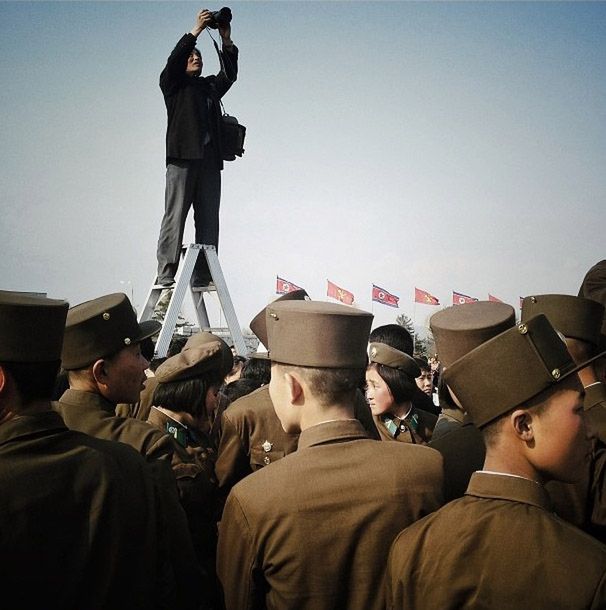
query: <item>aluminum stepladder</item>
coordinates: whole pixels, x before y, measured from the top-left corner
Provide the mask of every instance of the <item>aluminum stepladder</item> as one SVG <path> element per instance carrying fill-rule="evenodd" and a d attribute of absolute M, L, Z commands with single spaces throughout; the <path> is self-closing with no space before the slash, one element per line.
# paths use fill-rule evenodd
<path fill-rule="evenodd" d="M 169 302 L 155 346 L 155 357 L 162 358 L 166 356 L 171 341 L 186 292 L 189 288 L 195 308 L 198 325 L 201 331 L 230 335 L 237 354 L 244 356 L 248 353 L 218 258 L 215 246 L 199 244 L 190 244 L 182 248 L 180 260 Z M 192 288 L 190 282 L 198 255 L 206 256 L 213 284 L 203 288 Z M 220 307 L 227 323 L 227 328 L 211 326 L 203 295 L 216 292 Z M 167 287 L 157 284 L 156 277 L 147 295 L 145 305 L 139 317 L 139 322 L 151 319 L 162 292 Z"/>

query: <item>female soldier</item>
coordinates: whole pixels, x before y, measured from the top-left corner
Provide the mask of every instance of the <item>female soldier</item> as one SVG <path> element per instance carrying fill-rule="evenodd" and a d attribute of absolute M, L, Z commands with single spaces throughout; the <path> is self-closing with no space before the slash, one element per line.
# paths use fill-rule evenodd
<path fill-rule="evenodd" d="M 377 428 L 382 440 L 393 440 L 421 444 L 427 444 L 431 438 L 432 431 L 437 419 L 435 415 L 423 411 L 411 405 L 416 386 L 416 379 L 420 374 L 419 366 L 412 357 L 383 343 L 371 343 L 369 347 L 369 365 L 366 372 L 366 395 Z"/>

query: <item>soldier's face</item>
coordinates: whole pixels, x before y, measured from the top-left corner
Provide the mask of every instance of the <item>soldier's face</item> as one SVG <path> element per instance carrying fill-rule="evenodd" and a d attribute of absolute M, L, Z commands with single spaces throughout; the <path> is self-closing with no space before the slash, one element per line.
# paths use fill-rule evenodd
<path fill-rule="evenodd" d="M 140 345 L 136 344 L 125 347 L 113 357 L 105 360 L 104 365 L 107 375 L 107 390 L 104 396 L 114 403 L 131 403 L 139 401 L 140 392 L 146 379 L 145 370 L 150 364 L 141 353 Z"/>
<path fill-rule="evenodd" d="M 369 367 L 366 372 L 366 397 L 373 415 L 380 415 L 390 410 L 394 404 L 393 396 L 389 388 L 385 382 L 380 376 L 374 367 Z"/>
<path fill-rule="evenodd" d="M 419 389 L 430 397 L 432 393 L 433 385 L 432 374 L 430 370 L 425 369 L 421 371 L 421 376 L 416 378 L 416 383 Z"/>
<path fill-rule="evenodd" d="M 582 397 L 582 387 L 579 383 L 576 387 L 563 388 L 551 397 L 547 406 L 538 415 L 533 415 L 534 437 L 534 465 L 540 472 L 544 473 L 546 477 L 568 482 L 578 481 L 582 474 L 584 466 L 589 458 L 591 448 L 588 431 L 585 424 L 585 420 Z"/>
<path fill-rule="evenodd" d="M 189 76 L 200 76 L 202 69 L 202 59 L 200 53 L 195 50 L 190 53 L 188 58 L 186 70 L 186 74 Z"/>

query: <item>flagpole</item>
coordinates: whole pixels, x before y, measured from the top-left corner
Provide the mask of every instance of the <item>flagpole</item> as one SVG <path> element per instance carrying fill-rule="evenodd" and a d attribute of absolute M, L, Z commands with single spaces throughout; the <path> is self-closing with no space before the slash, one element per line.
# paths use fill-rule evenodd
<path fill-rule="evenodd" d="M 414 354 L 416 347 L 416 326 L 415 328 L 416 320 L 416 299 L 415 297 L 413 304 L 413 354 Z"/>

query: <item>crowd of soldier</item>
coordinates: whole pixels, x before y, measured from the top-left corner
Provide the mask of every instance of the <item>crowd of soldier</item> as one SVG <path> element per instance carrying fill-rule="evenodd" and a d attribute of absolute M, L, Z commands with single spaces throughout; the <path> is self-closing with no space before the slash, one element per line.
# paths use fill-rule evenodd
<path fill-rule="evenodd" d="M 161 325 L 153 321 L 138 323 L 131 303 L 124 294 L 107 295 L 69 308 L 66 302 L 0 291 L 0 544 L 5 582 L 20 593 L 20 608 L 310 608 L 606 608 L 606 448 L 606 260 L 588 270 L 578 296 L 538 294 L 524 299 L 520 321 L 511 306 L 490 301 L 458 305 L 437 312 L 430 321 L 440 365 L 437 409 L 430 363 L 413 353 L 413 342 L 405 328 L 391 324 L 371 330 L 373 315 L 354 308 L 310 300 L 304 290 L 288 293 L 262 309 L 249 325 L 266 351 L 239 359 L 222 339 L 206 331 L 174 342 L 166 359 L 153 360 L 153 340 Z"/>

